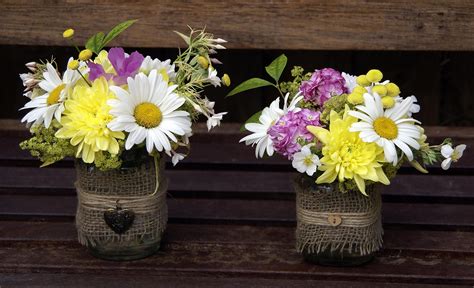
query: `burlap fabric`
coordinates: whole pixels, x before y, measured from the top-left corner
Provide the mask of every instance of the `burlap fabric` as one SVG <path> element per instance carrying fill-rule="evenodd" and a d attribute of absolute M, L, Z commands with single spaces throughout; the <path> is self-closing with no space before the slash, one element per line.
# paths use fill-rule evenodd
<path fill-rule="evenodd" d="M 363 256 L 379 250 L 382 245 L 383 230 L 381 220 L 381 196 L 374 185 L 367 187 L 368 198 L 357 191 L 351 191 L 343 193 L 337 189 L 337 185 L 316 185 L 313 180 L 298 178 L 295 182 L 297 213 L 296 246 L 298 252 L 320 253 L 324 251 L 328 251 L 339 253 L 355 253 Z"/>
<path fill-rule="evenodd" d="M 168 216 L 166 201 L 167 181 L 162 175 L 164 167 L 164 160 L 154 163 L 153 157 L 136 167 L 118 169 L 106 171 L 101 171 L 80 161 L 76 162 L 77 180 L 75 184 L 78 197 L 78 204 L 76 216 L 76 225 L 78 233 L 79 242 L 84 245 L 92 247 L 106 243 L 120 246 L 135 245 L 140 244 L 145 237 L 147 242 L 154 241 L 159 242 L 166 227 Z M 123 209 L 133 210 L 135 217 L 132 226 L 124 234 L 118 234 L 111 229 L 104 220 L 104 212 L 118 205 Z"/>

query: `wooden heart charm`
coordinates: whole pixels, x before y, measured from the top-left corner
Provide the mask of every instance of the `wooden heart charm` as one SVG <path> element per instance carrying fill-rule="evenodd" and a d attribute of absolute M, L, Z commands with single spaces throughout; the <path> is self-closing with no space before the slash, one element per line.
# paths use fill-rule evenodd
<path fill-rule="evenodd" d="M 117 207 L 114 209 L 109 209 L 104 212 L 104 219 L 107 224 L 112 230 L 118 234 L 122 234 L 126 232 L 132 225 L 135 217 L 135 213 L 131 210 L 125 209 L 120 208 L 122 207 Z"/>

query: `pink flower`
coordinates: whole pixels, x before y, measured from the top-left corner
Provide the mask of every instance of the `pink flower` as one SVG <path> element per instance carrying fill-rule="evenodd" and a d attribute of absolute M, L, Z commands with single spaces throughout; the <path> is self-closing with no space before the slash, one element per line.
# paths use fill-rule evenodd
<path fill-rule="evenodd" d="M 342 77 L 341 73 L 331 68 L 325 68 L 321 70 L 315 70 L 311 77 L 308 81 L 303 81 L 300 87 L 300 91 L 301 91 L 304 97 L 305 101 L 311 102 L 317 105 L 322 106 L 327 100 L 333 96 L 342 94 L 348 92 L 346 87 L 344 78 Z"/>
<path fill-rule="evenodd" d="M 308 142 L 312 141 L 314 136 L 305 128 L 309 125 L 320 126 L 319 120 L 320 112 L 316 112 L 308 109 L 302 109 L 297 112 L 291 111 L 284 115 L 269 129 L 268 133 L 273 143 L 275 151 L 285 156 L 290 160 L 293 158 L 293 155 L 301 150 L 301 142 Z"/>

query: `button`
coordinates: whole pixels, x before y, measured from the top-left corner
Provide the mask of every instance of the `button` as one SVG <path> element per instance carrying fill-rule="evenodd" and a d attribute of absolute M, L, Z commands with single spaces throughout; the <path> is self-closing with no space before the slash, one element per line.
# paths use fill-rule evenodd
<path fill-rule="evenodd" d="M 328 216 L 328 222 L 331 226 L 335 227 L 340 225 L 342 223 L 342 219 L 339 215 L 335 215 L 333 214 Z"/>

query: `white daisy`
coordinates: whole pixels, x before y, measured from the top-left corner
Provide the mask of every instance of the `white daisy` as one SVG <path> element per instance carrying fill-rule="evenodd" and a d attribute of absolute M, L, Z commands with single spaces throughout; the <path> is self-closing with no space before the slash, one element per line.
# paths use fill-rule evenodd
<path fill-rule="evenodd" d="M 128 150 L 135 144 L 139 144 L 146 140 L 146 149 L 150 154 L 155 147 L 160 152 L 164 150 L 169 153 L 171 146 L 170 140 L 174 142 L 178 142 L 176 135 L 182 136 L 191 133 L 191 121 L 188 112 L 177 110 L 184 104 L 185 99 L 179 96 L 174 92 L 176 85 L 168 86 L 168 82 L 164 80 L 162 75 L 157 73 L 157 70 L 152 70 L 148 76 L 142 73 L 140 73 L 133 78 L 127 78 L 129 92 L 118 86 L 111 86 L 110 90 L 116 94 L 117 98 L 109 100 L 108 103 L 111 107 L 110 114 L 116 117 L 107 126 L 114 131 L 124 131 L 129 133 L 124 147 Z"/>
<path fill-rule="evenodd" d="M 68 69 L 64 72 L 62 80 L 56 70 L 50 63 L 46 63 L 46 70 L 43 74 L 44 79 L 38 85 L 47 93 L 34 98 L 30 101 L 22 108 L 20 110 L 34 108 L 22 118 L 21 122 L 25 122 L 29 123 L 34 122 L 38 125 L 44 123 L 45 128 L 49 128 L 53 117 L 58 121 L 60 121 L 62 112 L 64 111 L 64 102 L 66 99 L 68 94 L 80 77 L 79 73 L 76 71 Z M 68 62 L 68 63 L 74 59 L 70 58 Z"/>
<path fill-rule="evenodd" d="M 207 79 L 209 83 L 210 83 L 215 87 L 221 86 L 221 80 L 217 75 L 217 70 L 215 69 L 211 66 L 209 66 L 208 71 L 208 79 Z"/>
<path fill-rule="evenodd" d="M 345 81 L 345 86 L 348 90 L 348 93 L 352 93 L 352 92 L 356 86 L 358 86 L 357 82 L 356 81 L 357 77 L 346 73 L 344 72 L 341 73 L 341 74 Z"/>
<path fill-rule="evenodd" d="M 227 112 L 219 112 L 221 113 L 217 113 L 209 117 L 207 121 L 207 126 L 209 132 L 213 127 L 220 126 L 220 121 L 222 120 L 223 116 L 227 114 Z"/>
<path fill-rule="evenodd" d="M 153 59 L 149 56 L 146 56 L 143 61 L 139 70 L 139 72 L 141 72 L 147 75 L 153 70 L 157 70 L 163 77 L 165 81 L 170 81 L 174 82 L 176 77 L 175 66 L 176 65 L 172 64 L 170 59 L 163 61 L 158 60 L 160 59 Z"/>
<path fill-rule="evenodd" d="M 289 104 L 288 101 L 289 94 L 285 94 L 283 109 L 279 107 L 280 98 L 278 98 L 271 103 L 269 107 L 264 108 L 259 118 L 259 123 L 249 123 L 245 124 L 245 128 L 249 131 L 253 133 L 241 139 L 239 142 L 245 142 L 246 145 L 256 145 L 256 157 L 263 157 L 266 150 L 267 155 L 272 156 L 274 152 L 273 142 L 271 140 L 267 132 L 278 120 L 282 116 L 288 112 L 299 109 L 296 106 L 303 97 L 297 94 Z"/>
<path fill-rule="evenodd" d="M 365 104 L 356 106 L 359 111 L 349 111 L 349 115 L 362 120 L 353 124 L 350 129 L 351 132 L 360 132 L 359 137 L 365 142 L 374 142 L 384 149 L 384 153 L 386 161 L 391 162 L 395 166 L 398 161 L 398 154 L 395 146 L 397 146 L 407 157 L 411 162 L 413 159 L 413 153 L 411 148 L 418 150 L 421 146 L 418 142 L 421 136 L 420 130 L 413 123 L 421 123 L 414 119 L 406 117 L 407 113 L 413 102 L 413 98 L 407 98 L 393 108 L 384 111 L 380 98 L 375 92 L 374 95 L 365 92 L 364 96 Z"/>
<path fill-rule="evenodd" d="M 466 144 L 462 144 L 457 146 L 453 149 L 451 145 L 443 145 L 441 148 L 441 153 L 444 158 L 446 158 L 441 164 L 441 166 L 443 170 L 447 170 L 449 169 L 452 162 L 457 162 L 463 155 L 464 150 L 466 149 Z"/>
<path fill-rule="evenodd" d="M 309 176 L 311 176 L 316 172 L 317 168 L 320 164 L 320 160 L 318 156 L 317 155 L 312 153 L 310 149 L 312 145 L 311 143 L 310 145 L 303 146 L 301 150 L 301 151 L 294 154 L 293 158 L 292 165 L 297 171 L 301 173 L 305 173 Z"/>

